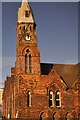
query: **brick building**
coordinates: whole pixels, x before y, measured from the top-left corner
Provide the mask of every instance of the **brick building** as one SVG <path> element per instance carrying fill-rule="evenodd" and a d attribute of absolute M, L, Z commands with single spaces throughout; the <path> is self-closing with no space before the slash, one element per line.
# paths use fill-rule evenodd
<path fill-rule="evenodd" d="M 0 88 L 0 119 L 2 116 L 2 98 L 3 92 L 3 88 Z"/>
<path fill-rule="evenodd" d="M 79 64 L 70 65 L 62 64 L 60 64 L 40 63 L 40 52 L 38 46 L 38 42 L 36 32 L 36 24 L 34 18 L 33 13 L 28 2 L 25 0 L 23 0 L 21 6 L 18 11 L 18 17 L 16 31 L 17 31 L 16 50 L 17 53 L 16 58 L 15 66 L 11 69 L 11 76 L 7 77 L 5 82 L 3 96 L 3 115 L 7 118 L 24 118 L 29 119 L 31 118 L 36 120 L 37 119 L 44 120 L 42 119 L 49 120 L 60 120 L 58 119 L 65 120 L 69 120 L 73 118 L 77 118 L 80 119 L 79 91 L 79 80 L 80 76 L 78 70 Z"/>

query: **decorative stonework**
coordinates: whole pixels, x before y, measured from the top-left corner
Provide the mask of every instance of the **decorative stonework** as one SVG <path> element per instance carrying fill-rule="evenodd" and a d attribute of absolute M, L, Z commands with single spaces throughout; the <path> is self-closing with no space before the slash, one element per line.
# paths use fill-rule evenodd
<path fill-rule="evenodd" d="M 67 83 L 65 79 L 67 79 L 70 74 L 70 71 L 69 72 L 68 69 L 69 68 L 69 70 L 74 66 L 68 66 L 67 65 L 67 74 L 66 71 L 66 65 L 57 65 L 44 63 L 40 63 L 40 54 L 38 46 L 36 30 L 36 27 L 33 14 L 27 1 L 28 0 L 23 0 L 21 6 L 18 11 L 18 23 L 16 29 L 17 33 L 16 48 L 17 55 L 16 53 L 16 60 L 14 68 L 11 68 L 11 76 L 6 78 L 3 95 L 3 116 L 7 118 L 16 118 L 20 119 L 24 118 L 25 120 L 29 119 L 36 120 L 43 120 L 41 119 L 50 120 L 56 119 L 60 120 L 64 120 L 67 118 L 72 118 L 70 119 L 76 118 L 80 118 L 80 107 L 79 103 L 80 99 L 79 90 L 79 84 L 80 76 L 79 78 L 77 74 L 73 77 L 74 73 L 74 71 L 72 75 L 72 71 L 70 78 L 74 78 L 75 77 L 76 79 L 74 84 L 70 87 Z M 73 84 L 73 79 L 70 79 L 70 85 L 71 81 Z M 50 99 L 52 103 L 53 101 L 53 105 L 50 105 Z M 57 99 L 60 104 L 61 105 L 57 105 Z M 54 99 L 52 100 L 52 94 Z M 51 95 L 50 93 L 51 90 Z"/>

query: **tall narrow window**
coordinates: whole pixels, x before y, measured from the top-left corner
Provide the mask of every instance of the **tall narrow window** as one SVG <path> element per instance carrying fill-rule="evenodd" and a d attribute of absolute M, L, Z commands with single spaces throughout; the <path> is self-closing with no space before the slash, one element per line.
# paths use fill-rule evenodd
<path fill-rule="evenodd" d="M 52 91 L 50 91 L 49 96 L 49 105 L 50 107 L 54 107 L 54 95 Z"/>
<path fill-rule="evenodd" d="M 29 72 L 32 73 L 32 64 L 31 59 L 31 55 L 29 55 Z"/>
<path fill-rule="evenodd" d="M 52 107 L 61 107 L 61 99 L 60 92 L 58 90 L 55 95 L 55 93 L 52 92 L 54 91 L 50 91 L 49 96 L 49 106 Z"/>
<path fill-rule="evenodd" d="M 25 56 L 25 72 L 30 73 L 32 73 L 32 57 L 30 53 L 29 49 L 26 50 L 27 54 Z"/>
<path fill-rule="evenodd" d="M 16 113 L 16 118 L 18 118 L 18 109 Z"/>
<path fill-rule="evenodd" d="M 32 31 L 32 26 L 30 26 L 30 31 Z"/>
<path fill-rule="evenodd" d="M 30 107 L 31 107 L 31 93 L 32 92 L 28 91 L 27 96 L 27 106 Z"/>
<path fill-rule="evenodd" d="M 40 115 L 40 120 L 46 120 L 45 116 L 44 118 L 43 116 L 44 112 L 43 111 Z"/>
<path fill-rule="evenodd" d="M 66 120 L 72 120 L 73 118 L 73 117 L 71 113 L 67 113 L 66 116 Z"/>
<path fill-rule="evenodd" d="M 80 120 L 80 112 L 78 115 L 78 120 Z"/>
<path fill-rule="evenodd" d="M 8 117 L 6 118 L 10 118 L 10 114 L 8 112 Z"/>
<path fill-rule="evenodd" d="M 53 115 L 53 120 L 59 120 L 57 119 L 58 117 L 56 113 L 55 112 Z"/>
<path fill-rule="evenodd" d="M 61 92 L 57 91 L 55 97 L 56 107 L 60 107 L 61 106 L 61 102 L 60 93 Z"/>
<path fill-rule="evenodd" d="M 23 31 L 25 31 L 25 26 L 23 26 Z"/>
<path fill-rule="evenodd" d="M 25 71 L 28 72 L 28 57 L 26 53 L 25 58 Z"/>

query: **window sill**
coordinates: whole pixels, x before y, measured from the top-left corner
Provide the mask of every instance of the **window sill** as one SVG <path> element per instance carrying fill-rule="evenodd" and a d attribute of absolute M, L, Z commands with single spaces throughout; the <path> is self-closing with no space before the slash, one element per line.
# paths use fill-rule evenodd
<path fill-rule="evenodd" d="M 48 107 L 52 109 L 54 108 L 55 109 L 61 109 L 61 106 L 57 107 L 58 106 L 52 106 Z"/>

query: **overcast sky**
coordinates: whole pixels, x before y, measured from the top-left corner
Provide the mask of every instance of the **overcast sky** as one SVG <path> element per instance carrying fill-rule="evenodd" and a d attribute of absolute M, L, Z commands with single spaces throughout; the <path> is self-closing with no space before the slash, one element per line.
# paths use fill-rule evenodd
<path fill-rule="evenodd" d="M 57 64 L 61 63 L 62 64 L 74 64 L 78 63 L 78 3 L 74 2 L 56 2 L 49 3 L 45 2 L 44 3 L 38 2 L 39 3 L 34 2 L 30 4 L 33 11 L 37 26 L 37 28 L 36 28 L 39 46 L 40 51 L 41 55 L 41 62 L 47 62 L 55 64 L 55 63 Z M 18 2 L 13 3 L 8 2 L 2 4 L 2 46 L 3 68 L 3 73 L 1 77 L 0 77 L 1 79 L 5 79 L 6 75 L 9 75 L 11 66 L 14 66 L 16 57 L 16 34 L 17 16 L 17 11 L 20 5 L 20 3 Z"/>

